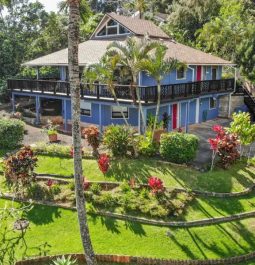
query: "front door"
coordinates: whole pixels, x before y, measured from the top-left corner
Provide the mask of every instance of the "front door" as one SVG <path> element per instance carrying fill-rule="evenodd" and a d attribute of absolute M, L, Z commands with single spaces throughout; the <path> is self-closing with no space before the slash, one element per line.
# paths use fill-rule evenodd
<path fill-rule="evenodd" d="M 218 67 L 214 66 L 212 68 L 212 80 L 216 80 L 217 78 L 217 68 Z"/>
<path fill-rule="evenodd" d="M 177 128 L 177 122 L 178 110 L 178 106 L 179 105 L 175 104 L 173 105 L 172 106 L 172 128 L 173 130 Z"/>
<path fill-rule="evenodd" d="M 202 66 L 197 66 L 196 81 L 201 81 L 202 79 Z"/>

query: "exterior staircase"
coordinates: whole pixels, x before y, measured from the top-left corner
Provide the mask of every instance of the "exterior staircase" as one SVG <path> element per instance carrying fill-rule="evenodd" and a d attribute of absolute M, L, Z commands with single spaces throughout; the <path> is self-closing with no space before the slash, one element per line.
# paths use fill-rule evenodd
<path fill-rule="evenodd" d="M 255 121 L 255 96 L 253 96 L 251 92 L 246 89 L 246 88 L 242 86 L 238 86 L 240 87 L 237 87 L 235 94 L 239 95 L 243 95 L 244 99 L 244 102 L 248 109 L 251 115 L 252 121 Z"/>

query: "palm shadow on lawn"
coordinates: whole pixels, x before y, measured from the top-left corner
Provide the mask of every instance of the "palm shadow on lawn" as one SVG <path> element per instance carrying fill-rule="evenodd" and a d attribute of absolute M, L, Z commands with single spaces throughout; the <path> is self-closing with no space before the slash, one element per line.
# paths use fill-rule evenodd
<path fill-rule="evenodd" d="M 121 229 L 120 224 L 123 223 L 126 229 L 126 230 L 130 230 L 132 232 L 137 235 L 144 236 L 146 236 L 146 233 L 143 227 L 143 225 L 137 222 L 126 221 L 122 221 L 109 217 L 104 217 L 93 214 L 90 215 L 90 216 L 93 223 L 96 224 L 98 220 L 99 221 L 101 222 L 102 226 L 104 226 L 107 230 L 113 232 L 111 233 L 119 234 L 121 233 Z"/>
<path fill-rule="evenodd" d="M 35 204 L 31 210 L 26 214 L 26 218 L 31 222 L 32 222 L 36 225 L 41 225 L 48 224 L 54 222 L 54 219 L 57 218 L 61 218 L 61 212 L 59 208 L 58 207 L 42 205 L 37 205 Z"/>

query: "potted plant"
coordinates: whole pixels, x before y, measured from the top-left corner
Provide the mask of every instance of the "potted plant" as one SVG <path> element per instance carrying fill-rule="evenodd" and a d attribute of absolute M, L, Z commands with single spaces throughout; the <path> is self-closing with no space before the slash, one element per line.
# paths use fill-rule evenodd
<path fill-rule="evenodd" d="M 45 126 L 44 130 L 47 134 L 49 138 L 49 142 L 57 142 L 58 140 L 58 133 L 57 131 L 58 125 L 54 125 L 51 120 L 48 120 L 46 127 Z"/>

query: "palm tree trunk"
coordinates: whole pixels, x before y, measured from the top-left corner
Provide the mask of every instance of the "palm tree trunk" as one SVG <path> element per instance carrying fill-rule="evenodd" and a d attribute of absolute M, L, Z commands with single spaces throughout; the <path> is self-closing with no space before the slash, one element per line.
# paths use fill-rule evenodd
<path fill-rule="evenodd" d="M 93 265 L 97 264 L 96 259 L 92 245 L 90 237 L 89 230 L 87 222 L 86 209 L 83 185 L 82 157 L 81 150 L 81 139 L 80 116 L 80 91 L 79 68 L 78 57 L 79 35 L 79 0 L 69 0 L 69 18 L 68 41 L 68 58 L 70 81 L 71 94 L 72 108 L 72 134 L 73 138 L 74 160 L 74 176 L 75 182 L 76 200 L 76 204 L 78 215 L 80 230 L 81 237 L 86 259 L 88 265 Z"/>
<path fill-rule="evenodd" d="M 160 106 L 161 96 L 161 85 L 159 81 L 157 84 L 157 105 L 156 110 L 154 123 L 153 127 L 152 136 L 152 140 L 153 142 L 154 135 L 156 128 L 158 120 Z"/>
<path fill-rule="evenodd" d="M 136 93 L 138 101 L 139 109 L 139 115 L 141 115 L 142 121 L 142 130 L 143 134 L 145 132 L 146 122 L 142 108 L 141 97 L 139 87 L 137 84 L 137 78 L 135 74 L 133 77 L 134 84 L 136 88 Z"/>

